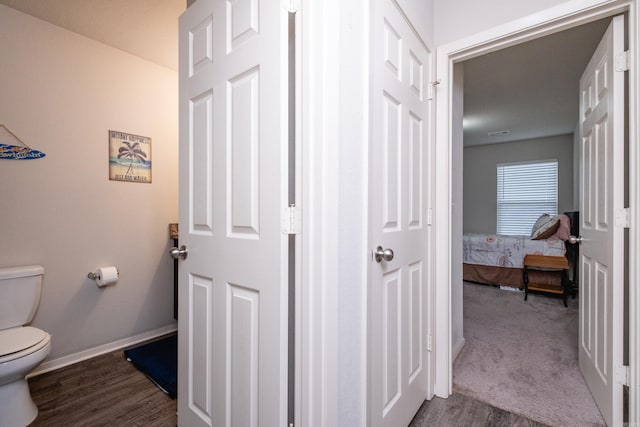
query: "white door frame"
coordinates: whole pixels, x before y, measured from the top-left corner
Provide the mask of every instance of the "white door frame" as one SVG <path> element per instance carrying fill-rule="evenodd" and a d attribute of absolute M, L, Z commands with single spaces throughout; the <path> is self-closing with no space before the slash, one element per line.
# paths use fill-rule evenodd
<path fill-rule="evenodd" d="M 461 268 L 457 260 L 453 260 L 451 251 L 452 209 L 452 130 L 453 108 L 452 97 L 454 64 L 462 61 L 602 18 L 625 12 L 629 13 L 629 49 L 631 53 L 631 69 L 629 73 L 629 196 L 630 219 L 629 242 L 629 355 L 630 372 L 629 423 L 640 423 L 640 291 L 638 287 L 640 276 L 640 170 L 640 150 L 638 146 L 638 139 L 640 128 L 640 60 L 637 50 L 640 45 L 640 16 L 637 9 L 639 0 L 572 0 L 554 7 L 442 46 L 437 49 L 437 78 L 440 82 L 437 100 L 436 127 L 436 170 L 435 239 L 440 248 L 435 255 L 436 313 L 435 339 L 436 347 L 436 394 L 444 398 L 452 393 L 452 368 L 453 364 L 451 318 L 451 268 Z"/>
<path fill-rule="evenodd" d="M 350 425 L 364 427 L 366 423 L 366 330 L 366 295 L 367 262 L 366 252 L 368 191 L 366 186 L 367 166 L 368 123 L 360 115 L 368 110 L 368 57 L 365 50 L 367 33 L 368 0 L 325 0 L 318 2 L 302 2 L 296 17 L 296 135 L 298 142 L 297 163 L 300 168 L 301 183 L 297 186 L 302 214 L 302 229 L 296 255 L 297 284 L 296 303 L 296 380 L 295 425 L 312 427 Z M 365 219 L 355 224 L 354 218 Z"/>

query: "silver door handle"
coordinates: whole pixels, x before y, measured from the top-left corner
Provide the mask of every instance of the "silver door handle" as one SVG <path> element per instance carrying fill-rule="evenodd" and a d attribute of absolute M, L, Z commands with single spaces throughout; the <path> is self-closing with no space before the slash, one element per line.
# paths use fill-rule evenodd
<path fill-rule="evenodd" d="M 187 246 L 183 245 L 179 248 L 175 247 L 171 248 L 169 252 L 170 256 L 174 259 L 182 258 L 184 261 L 187 257 L 188 255 L 188 251 Z"/>
<path fill-rule="evenodd" d="M 577 236 L 568 236 L 570 237 L 566 240 L 571 244 L 576 244 L 576 243 L 580 244 L 584 241 L 583 240 L 582 236 L 575 237 Z"/>
<path fill-rule="evenodd" d="M 389 261 L 393 260 L 394 256 L 394 254 L 393 250 L 389 248 L 385 249 L 384 249 L 380 246 L 378 246 L 375 251 L 374 253 L 374 257 L 376 261 L 376 262 L 380 263 L 382 260 Z"/>

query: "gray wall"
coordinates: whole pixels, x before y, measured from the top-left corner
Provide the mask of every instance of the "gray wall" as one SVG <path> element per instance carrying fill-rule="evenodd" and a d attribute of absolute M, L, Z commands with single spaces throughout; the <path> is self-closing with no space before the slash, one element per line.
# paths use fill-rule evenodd
<path fill-rule="evenodd" d="M 501 163 L 553 159 L 558 159 L 558 194 L 559 212 L 574 210 L 573 134 L 507 143 L 464 148 L 464 213 L 463 217 L 464 225 L 464 232 L 496 233 L 496 164 Z"/>

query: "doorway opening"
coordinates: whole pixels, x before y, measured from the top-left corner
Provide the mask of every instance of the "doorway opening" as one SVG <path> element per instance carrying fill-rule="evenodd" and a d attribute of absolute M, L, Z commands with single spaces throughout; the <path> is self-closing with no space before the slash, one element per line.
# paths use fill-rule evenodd
<path fill-rule="evenodd" d="M 609 17 L 458 63 L 453 67 L 453 111 L 459 111 L 464 103 L 461 128 L 452 130 L 464 144 L 452 144 L 452 176 L 454 207 L 452 214 L 452 253 L 459 251 L 465 261 L 469 253 L 456 238 L 469 233 L 481 233 L 489 239 L 496 239 L 496 167 L 502 163 L 529 162 L 555 158 L 558 162 L 558 209 L 556 213 L 579 211 L 578 194 L 580 175 L 577 170 L 578 142 L 578 80 L 610 21 Z M 524 304 L 522 294 L 508 291 L 518 287 L 509 283 L 501 290 L 463 282 L 462 263 L 457 264 L 454 254 L 451 274 L 453 359 L 457 356 L 465 361 L 453 365 L 453 388 L 498 406 L 508 400 L 509 410 L 526 414 L 528 407 L 540 416 L 548 409 L 550 414 L 536 419 L 553 425 L 553 411 L 562 412 L 564 404 L 553 409 L 554 397 L 545 403 L 536 401 L 536 396 L 552 397 L 559 387 L 539 373 L 549 373 L 565 383 L 569 375 L 568 369 L 557 369 L 563 364 L 572 365 L 577 373 L 576 384 L 582 379 L 577 367 L 577 305 L 574 301 L 567 310 L 560 301 L 541 296 Z M 496 310 L 486 310 L 492 303 L 506 309 L 507 300 L 516 300 L 534 315 L 528 318 L 522 309 L 515 309 L 513 318 L 494 318 L 491 332 L 483 331 L 478 316 L 498 314 Z M 584 391 L 575 385 L 563 393 L 566 406 L 576 408 L 579 416 L 590 416 L 589 406 L 594 407 L 593 400 L 585 407 L 578 402 L 592 398 L 583 382 Z M 517 249 L 504 244 L 499 262 L 505 267 L 523 261 Z M 543 326 L 553 316 L 570 334 L 558 335 Z M 541 350 L 539 361 L 527 345 L 537 341 L 542 344 L 532 346 Z M 472 370 L 460 368 L 474 366 L 485 375 L 468 378 Z M 515 330 L 522 332 L 521 340 L 510 334 Z M 576 340 L 570 345 L 560 342 L 570 337 Z M 585 422 L 603 422 L 593 418 L 584 418 Z M 492 345 L 486 337 L 498 338 Z M 456 220 L 461 230 L 456 237 Z M 576 404 L 566 404 L 575 396 Z M 484 282 L 475 275 L 471 280 Z M 535 371 L 542 363 L 544 371 Z M 541 327 L 530 327 L 538 321 Z M 508 364 L 516 358 L 514 367 Z M 511 255 L 521 259 L 512 261 Z"/>

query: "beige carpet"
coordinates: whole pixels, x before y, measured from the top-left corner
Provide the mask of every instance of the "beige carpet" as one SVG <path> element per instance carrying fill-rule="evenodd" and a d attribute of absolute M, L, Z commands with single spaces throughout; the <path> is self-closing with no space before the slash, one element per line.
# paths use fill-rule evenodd
<path fill-rule="evenodd" d="M 577 358 L 578 319 L 577 300 L 569 300 L 569 307 L 565 308 L 559 298 L 530 294 L 527 302 L 523 301 L 523 293 L 464 282 L 464 334 L 466 343 L 454 363 L 453 379 L 454 391 L 470 396 L 500 408 L 552 426 L 586 426 L 605 425 L 579 370 Z"/>

